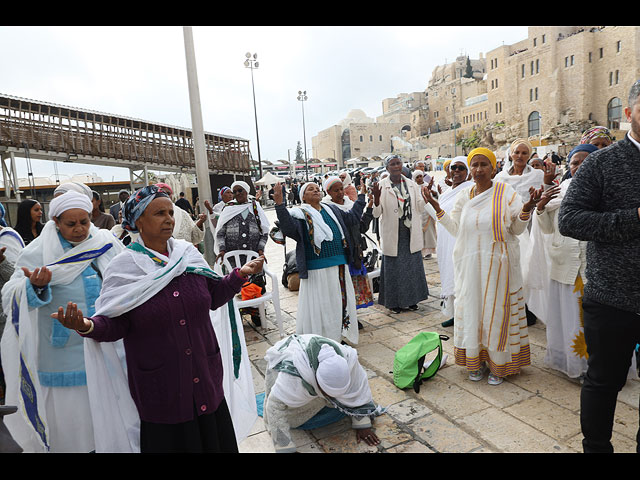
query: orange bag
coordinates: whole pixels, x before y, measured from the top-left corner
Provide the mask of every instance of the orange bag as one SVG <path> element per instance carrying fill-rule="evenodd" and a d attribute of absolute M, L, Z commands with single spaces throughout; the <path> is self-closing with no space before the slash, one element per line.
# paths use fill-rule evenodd
<path fill-rule="evenodd" d="M 247 282 L 241 289 L 241 297 L 243 301 L 258 298 L 262 295 L 262 287 L 259 286 L 253 283 Z"/>

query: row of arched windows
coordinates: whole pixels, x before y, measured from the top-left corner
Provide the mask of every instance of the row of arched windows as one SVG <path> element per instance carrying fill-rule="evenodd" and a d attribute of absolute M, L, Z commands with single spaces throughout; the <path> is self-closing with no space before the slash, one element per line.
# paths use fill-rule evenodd
<path fill-rule="evenodd" d="M 611 130 L 619 129 L 622 118 L 623 111 L 622 102 L 619 98 L 615 97 L 608 102 L 607 109 L 607 127 Z M 540 135 L 541 125 L 541 116 L 539 112 L 535 111 L 529 114 L 528 119 L 528 136 Z"/>

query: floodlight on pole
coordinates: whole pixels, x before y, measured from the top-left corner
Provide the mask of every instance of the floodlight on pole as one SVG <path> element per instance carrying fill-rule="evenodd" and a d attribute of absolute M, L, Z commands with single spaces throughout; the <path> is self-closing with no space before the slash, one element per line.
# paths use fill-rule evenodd
<path fill-rule="evenodd" d="M 246 59 L 244 62 L 244 66 L 251 69 L 252 90 L 253 94 L 254 111 L 256 134 L 256 141 L 258 156 L 259 178 L 262 178 L 263 174 L 262 170 L 260 148 L 258 128 L 257 113 L 253 72 L 254 69 L 259 67 L 259 63 L 257 60 L 257 52 L 252 55 L 249 51 L 245 55 Z"/>
<path fill-rule="evenodd" d="M 305 171 L 306 181 L 309 181 L 308 170 L 308 161 L 306 145 L 306 131 L 304 113 L 304 103 L 308 98 L 306 91 L 299 91 L 297 99 L 301 102 L 302 108 L 303 132 L 304 149 L 305 159 Z"/>

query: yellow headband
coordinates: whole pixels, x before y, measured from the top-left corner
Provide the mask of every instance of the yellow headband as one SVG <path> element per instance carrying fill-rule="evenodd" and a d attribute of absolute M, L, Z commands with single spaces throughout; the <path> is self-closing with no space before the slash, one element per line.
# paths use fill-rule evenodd
<path fill-rule="evenodd" d="M 470 167 L 471 161 L 474 156 L 478 155 L 482 155 L 488 158 L 491 163 L 493 168 L 495 169 L 497 164 L 496 156 L 492 151 L 488 149 L 483 147 L 473 149 L 468 155 L 467 158 L 467 162 Z"/>
<path fill-rule="evenodd" d="M 447 166 L 449 166 L 452 160 L 453 159 L 450 159 L 446 160 L 443 164 L 443 169 L 446 169 Z"/>

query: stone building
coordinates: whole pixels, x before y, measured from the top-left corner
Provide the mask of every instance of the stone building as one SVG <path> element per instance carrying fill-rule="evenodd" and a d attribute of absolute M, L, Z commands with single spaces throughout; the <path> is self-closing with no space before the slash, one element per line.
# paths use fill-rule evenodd
<path fill-rule="evenodd" d="M 622 138 L 627 128 L 623 113 L 630 87 L 640 76 L 640 27 L 612 26 L 602 27 L 580 26 L 529 27 L 527 38 L 514 44 L 500 46 L 486 53 L 486 74 L 482 77 L 474 75 L 474 79 L 456 79 L 451 71 L 455 69 L 454 64 L 437 67 L 427 88 L 429 121 L 412 131 L 424 135 L 425 126 L 430 134 L 457 126 L 455 133 L 446 135 L 450 142 L 468 138 L 476 132 L 481 144 L 495 150 L 504 149 L 515 137 L 527 137 L 536 145 L 572 145 L 578 142 L 582 131 L 594 125 L 604 125 L 611 129 L 617 138 Z M 423 143 L 447 153 L 451 152 L 452 146 L 442 141 L 443 135 L 430 135 Z"/>
<path fill-rule="evenodd" d="M 313 157 L 321 159 L 335 159 L 339 168 L 344 167 L 347 160 L 357 157 L 366 157 L 381 156 L 392 151 L 394 138 L 403 138 L 409 125 L 408 120 L 400 110 L 393 112 L 389 111 L 387 116 L 379 122 L 365 115 L 362 110 L 351 110 L 347 116 L 337 124 L 320 131 L 316 136 L 312 137 L 312 147 Z"/>

